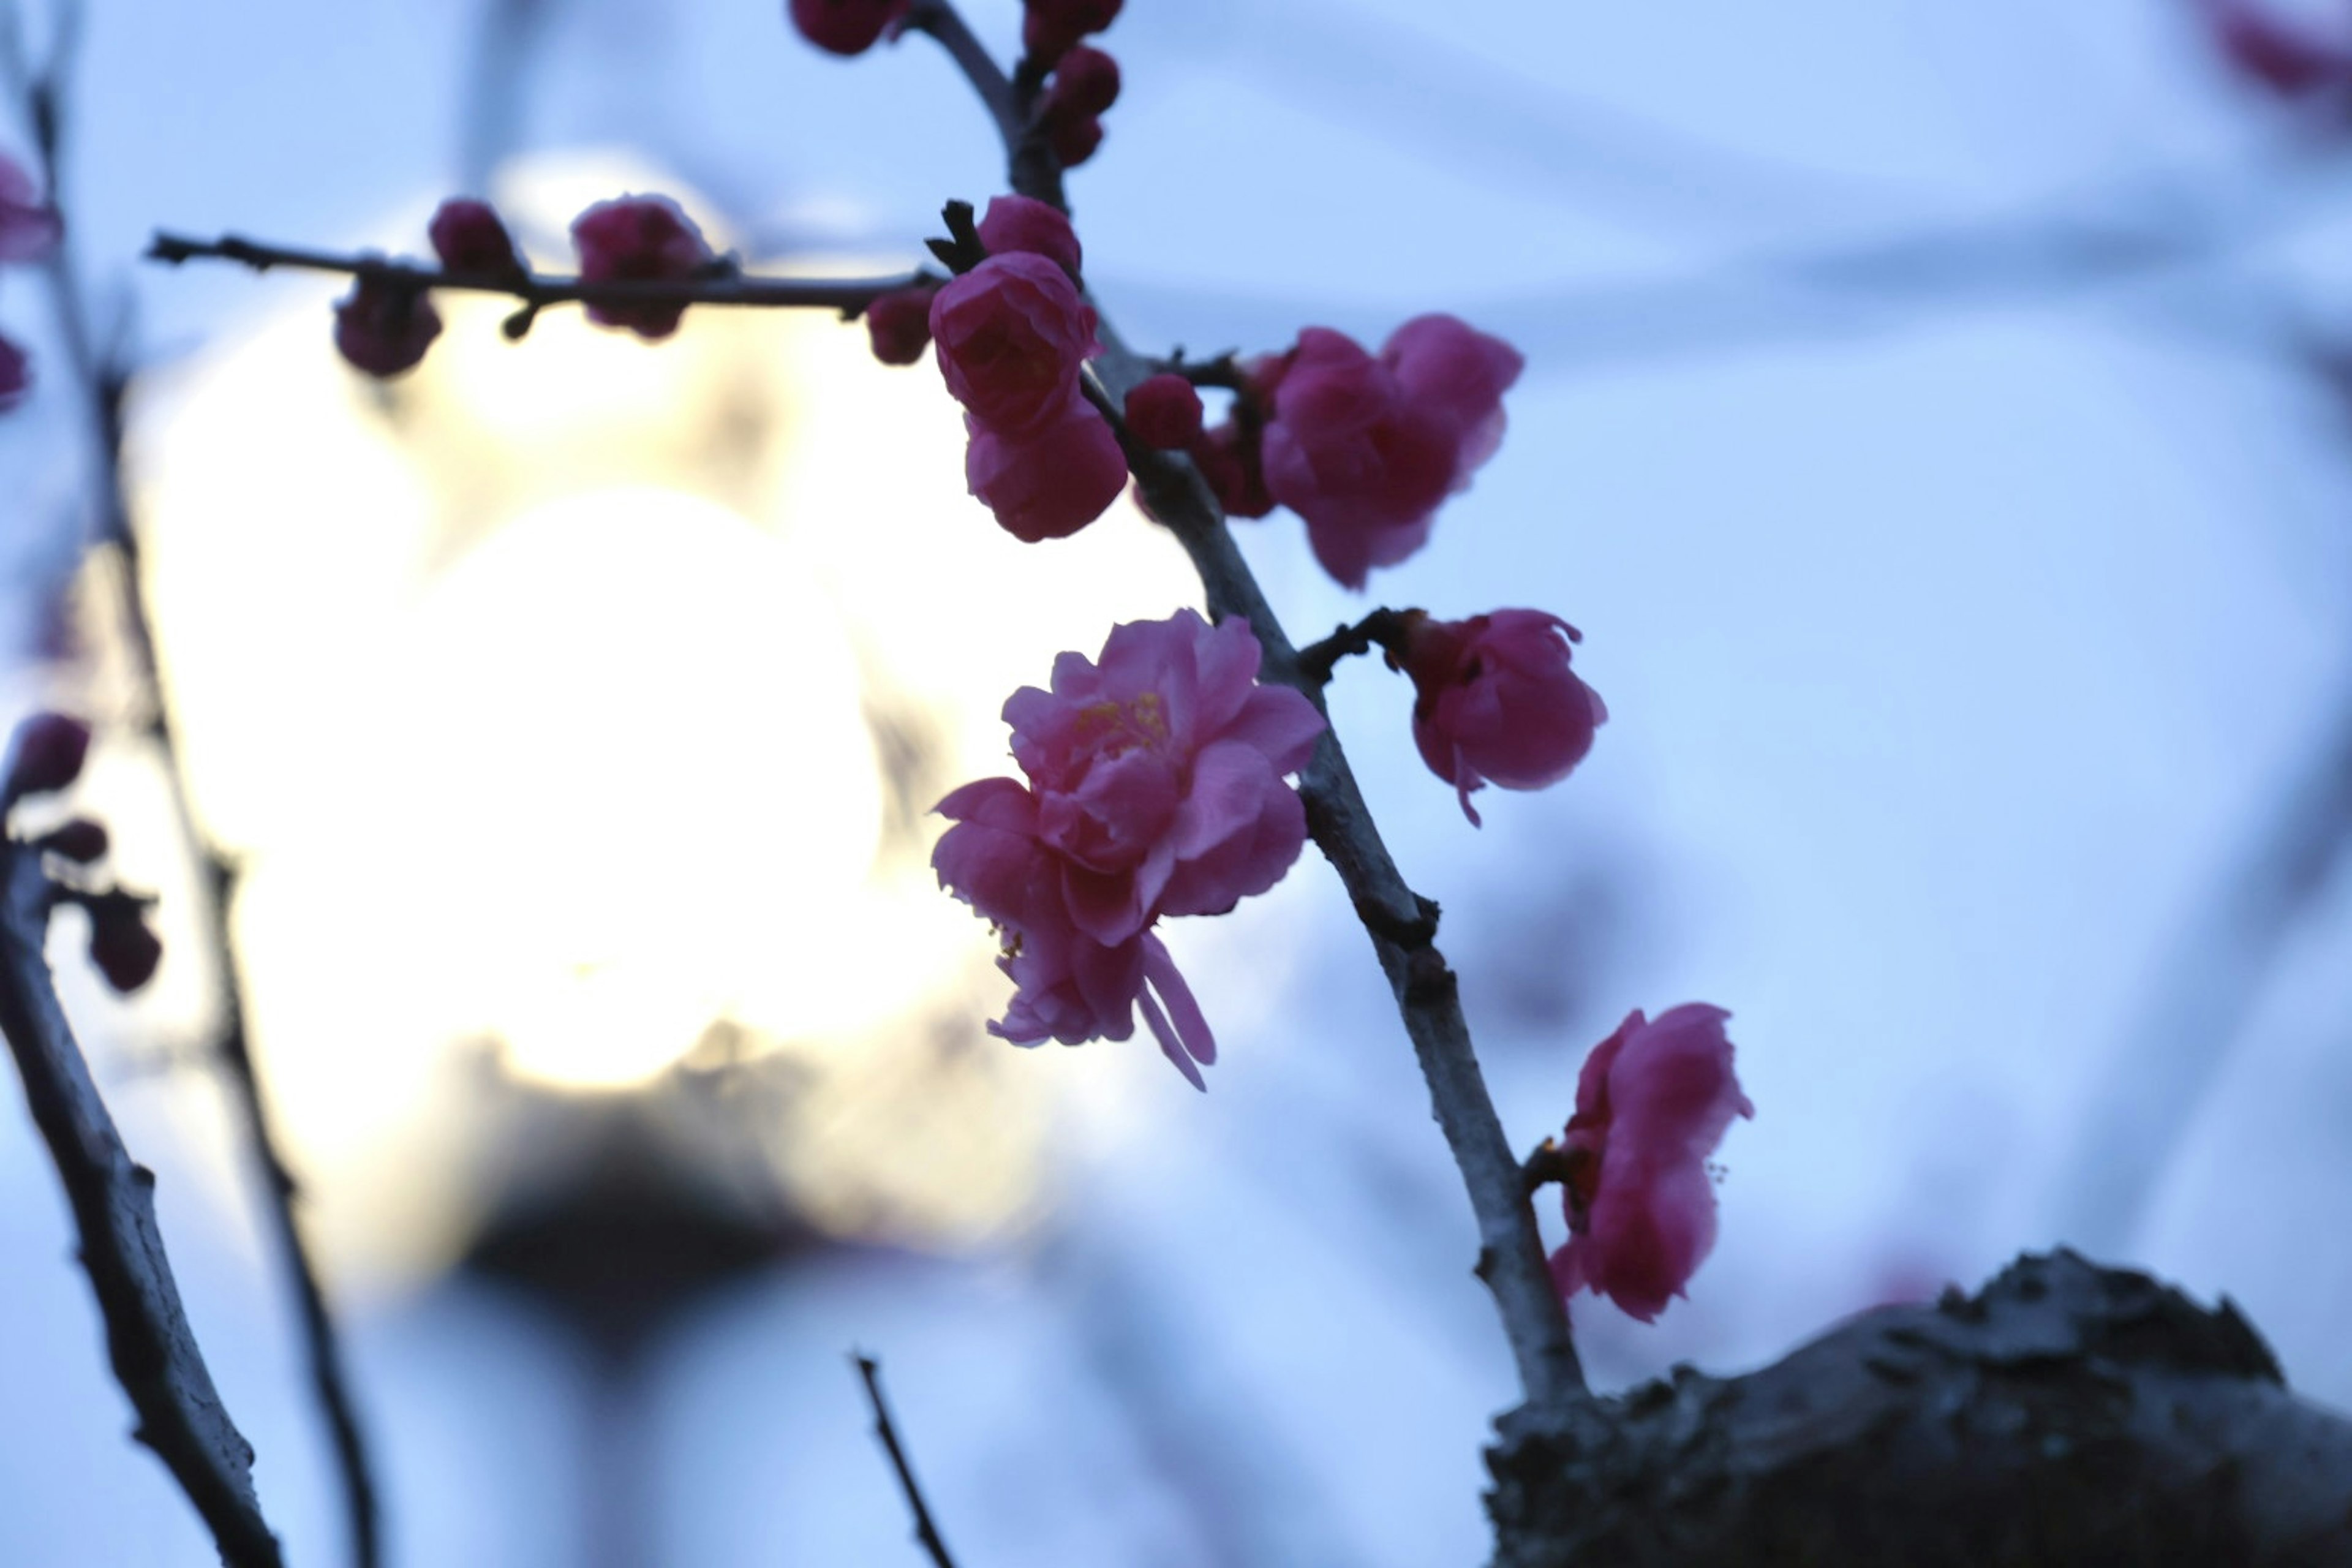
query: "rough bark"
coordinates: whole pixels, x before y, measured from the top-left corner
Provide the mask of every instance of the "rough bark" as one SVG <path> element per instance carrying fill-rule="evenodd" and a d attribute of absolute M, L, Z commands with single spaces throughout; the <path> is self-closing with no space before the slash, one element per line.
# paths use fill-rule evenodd
<path fill-rule="evenodd" d="M 2021 1258 L 1973 1298 L 1952 1289 L 1935 1305 L 1880 1309 L 1850 1321 L 1761 1372 L 1723 1380 L 1678 1367 L 1671 1378 L 1548 1419 L 1527 1410 L 1506 1415 L 1489 1458 L 1497 1568 L 2040 1568 L 2131 1564 L 2311 1568 L 2352 1563 L 2352 1422 L 2294 1395 L 2262 1339 L 2227 1300 L 2210 1312 L 2143 1274 L 2100 1268 L 2063 1250 Z"/>

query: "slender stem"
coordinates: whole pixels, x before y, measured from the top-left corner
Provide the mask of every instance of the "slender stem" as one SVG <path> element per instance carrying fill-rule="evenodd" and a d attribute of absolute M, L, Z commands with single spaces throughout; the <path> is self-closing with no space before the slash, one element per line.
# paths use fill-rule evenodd
<path fill-rule="evenodd" d="M 1013 190 L 1068 212 L 1062 169 L 1034 111 L 1034 85 L 1008 78 L 964 21 L 952 0 L 914 0 L 903 24 L 908 30 L 924 32 L 936 39 L 953 59 L 993 120 L 1006 153 Z"/>
<path fill-rule="evenodd" d="M 159 231 L 151 242 L 147 258 L 174 265 L 193 259 L 222 259 L 258 270 L 283 268 L 341 274 L 410 288 L 490 293 L 515 298 L 532 309 L 565 302 L 614 305 L 644 304 L 831 309 L 852 314 L 864 310 L 877 296 L 938 279 L 922 271 L 881 278 L 824 279 L 748 277 L 736 274 L 673 280 L 592 281 L 570 275 L 464 273 L 370 255 L 343 254 L 254 242 L 233 235 L 202 240 Z"/>
<path fill-rule="evenodd" d="M 112 1368 L 139 1417 L 133 1436 L 161 1458 L 207 1525 L 228 1568 L 280 1568 L 282 1555 L 259 1506 L 251 1478 L 253 1450 L 227 1415 L 188 1323 L 156 1220 L 153 1172 L 131 1162 L 67 1021 L 43 951 L 57 892 L 43 869 L 41 850 L 12 839 L 0 844 L 0 1023 L 24 1082 L 26 1100 L 68 1194 L 79 1237 L 79 1254 L 104 1319 Z"/>
<path fill-rule="evenodd" d="M 1551 1278 L 1522 1170 L 1487 1092 L 1459 1003 L 1456 979 L 1434 942 L 1433 907 L 1406 885 L 1378 832 L 1335 732 L 1327 728 L 1299 784 L 1310 835 L 1338 872 L 1370 935 L 1429 1087 L 1434 1114 L 1465 1184 L 1481 1241 L 1475 1270 L 1495 1300 L 1528 1405 L 1548 1412 L 1582 1399 L 1586 1391 L 1564 1307 Z M 1263 650 L 1262 679 L 1294 686 L 1326 713 L 1322 684 L 1307 670 L 1238 549 L 1213 492 L 1190 458 L 1154 450 L 1131 437 L 1120 415 L 1125 395 L 1160 367 L 1129 349 L 1097 300 L 1103 350 L 1084 379 L 1085 391 L 1118 431 L 1130 468 L 1154 515 L 1176 535 L 1200 574 L 1213 615 L 1246 617 Z M 1060 198 L 1058 170 L 1050 182 L 1036 182 L 1026 128 L 998 114 L 1014 191 L 1043 201 Z M 1013 88 L 984 51 L 950 46 L 950 53 L 991 110 L 1008 100 Z M 950 0 L 919 0 L 913 25 L 942 39 L 969 36 Z"/>
<path fill-rule="evenodd" d="M 1298 656 L 1302 678 L 1319 686 L 1329 683 L 1339 659 L 1369 654 L 1374 647 L 1381 647 L 1394 668 L 1401 665 L 1410 617 L 1420 614 L 1416 611 L 1401 611 L 1385 607 L 1370 613 L 1354 626 L 1341 626 L 1328 637 L 1300 650 Z"/>
<path fill-rule="evenodd" d="M 880 1384 L 879 1362 L 872 1356 L 858 1352 L 852 1357 L 862 1377 L 876 1422 L 876 1432 L 892 1465 L 914 1520 L 915 1539 L 923 1545 L 937 1568 L 956 1568 L 935 1524 L 896 1430 Z"/>

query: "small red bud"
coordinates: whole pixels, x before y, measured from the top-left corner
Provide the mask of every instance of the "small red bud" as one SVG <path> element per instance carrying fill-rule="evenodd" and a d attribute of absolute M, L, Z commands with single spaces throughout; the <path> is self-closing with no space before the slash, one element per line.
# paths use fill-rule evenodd
<path fill-rule="evenodd" d="M 1105 132 L 1098 118 L 1087 116 L 1052 115 L 1045 122 L 1047 141 L 1058 162 L 1066 168 L 1076 167 L 1087 162 L 1100 146 Z"/>
<path fill-rule="evenodd" d="M 146 924 L 143 902 L 120 891 L 94 895 L 83 900 L 90 920 L 89 956 L 108 982 L 118 992 L 128 994 L 144 985 L 154 973 L 162 955 L 162 943 Z"/>
<path fill-rule="evenodd" d="M 356 369 L 379 379 L 400 375 L 418 364 L 442 329 L 442 321 L 431 301 L 420 289 L 363 275 L 356 279 L 352 292 L 335 305 L 334 343 L 343 358 Z"/>
<path fill-rule="evenodd" d="M 876 297 L 864 312 L 872 351 L 877 360 L 886 364 L 902 366 L 919 362 L 931 342 L 929 313 L 934 287 L 919 287 L 896 290 Z"/>
<path fill-rule="evenodd" d="M 788 13 L 794 26 L 812 45 L 845 58 L 863 53 L 897 25 L 909 7 L 910 0 L 789 0 Z"/>
<path fill-rule="evenodd" d="M 110 847 L 110 837 L 102 825 L 86 818 L 74 818 L 42 837 L 37 842 L 40 848 L 80 864 L 89 864 L 103 858 Z"/>
<path fill-rule="evenodd" d="M 477 199 L 456 197 L 443 201 L 428 226 L 428 233 L 434 250 L 444 267 L 452 272 L 520 279 L 528 271 L 505 225 L 490 205 Z"/>
<path fill-rule="evenodd" d="M 1127 394 L 1124 408 L 1127 424 L 1137 437 L 1155 448 L 1172 451 L 1189 449 L 1202 435 L 1203 407 L 1198 393 L 1185 376 L 1164 372 L 1144 380 Z"/>
<path fill-rule="evenodd" d="M 1116 60 L 1104 51 L 1083 45 L 1070 48 L 1062 58 L 1044 97 L 1044 110 L 1050 114 L 1067 113 L 1076 116 L 1097 116 L 1111 109 L 1120 91 L 1120 71 Z"/>
<path fill-rule="evenodd" d="M 16 732 L 5 792 L 9 800 L 61 790 L 75 783 L 84 766 L 90 740 L 90 729 L 85 721 L 47 710 L 25 720 Z"/>

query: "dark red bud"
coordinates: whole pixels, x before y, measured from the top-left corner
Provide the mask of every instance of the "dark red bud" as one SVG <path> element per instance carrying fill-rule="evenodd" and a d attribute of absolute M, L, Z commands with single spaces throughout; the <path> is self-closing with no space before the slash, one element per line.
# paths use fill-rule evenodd
<path fill-rule="evenodd" d="M 126 994 L 142 987 L 152 977 L 162 956 L 162 943 L 146 924 L 144 901 L 117 890 L 92 895 L 83 900 L 90 920 L 89 955 L 110 986 Z"/>
<path fill-rule="evenodd" d="M 429 224 L 428 234 L 435 251 L 444 267 L 453 272 L 513 279 L 524 277 L 528 271 L 507 228 L 491 205 L 475 199 L 459 197 L 444 200 Z"/>
<path fill-rule="evenodd" d="M 1045 113 L 1096 117 L 1110 110 L 1120 91 L 1120 71 L 1116 60 L 1104 51 L 1085 46 L 1070 48 L 1062 58 L 1042 101 Z"/>
<path fill-rule="evenodd" d="M 89 864 L 103 857 L 110 847 L 110 837 L 102 825 L 86 818 L 74 818 L 45 835 L 37 842 L 40 848 L 81 864 Z"/>
<path fill-rule="evenodd" d="M 932 341 L 929 317 L 935 288 L 920 287 L 892 291 L 875 298 L 864 313 L 875 358 L 886 364 L 903 366 L 919 362 Z"/>
<path fill-rule="evenodd" d="M 46 710 L 24 721 L 16 732 L 5 794 L 12 801 L 26 795 L 60 791 L 75 782 L 84 766 L 90 740 L 90 729 L 85 721 Z"/>
<path fill-rule="evenodd" d="M 338 351 L 354 368 L 379 379 L 404 374 L 419 363 L 443 326 L 433 302 L 419 289 L 364 275 L 356 279 L 352 293 L 337 303 L 334 340 Z"/>

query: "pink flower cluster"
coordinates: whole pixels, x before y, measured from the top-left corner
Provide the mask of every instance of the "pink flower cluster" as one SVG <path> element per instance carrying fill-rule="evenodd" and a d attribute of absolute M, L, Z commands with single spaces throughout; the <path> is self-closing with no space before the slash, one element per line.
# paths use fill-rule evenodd
<path fill-rule="evenodd" d="M 967 412 L 967 485 L 1009 532 L 1028 542 L 1073 534 L 1107 510 L 1126 485 L 1127 466 L 1115 434 L 1080 390 L 1080 368 L 1097 351 L 1097 317 L 1072 278 L 1081 255 L 1066 219 L 1045 204 L 1016 195 L 993 199 L 977 231 L 991 254 L 974 268 L 940 289 L 930 303 L 929 326 L 943 379 Z"/>
<path fill-rule="evenodd" d="M 1396 564 L 1427 542 L 1436 509 L 1450 495 L 1461 491 L 1498 447 L 1506 425 L 1501 395 L 1517 381 L 1525 363 L 1515 348 L 1448 315 L 1430 313 L 1408 321 L 1392 334 L 1377 358 L 1341 332 L 1308 327 L 1288 353 L 1253 363 L 1234 421 L 1208 432 L 1193 454 L 1231 514 L 1258 517 L 1278 502 L 1302 516 L 1317 559 L 1344 585 L 1360 590 L 1372 568 Z"/>
<path fill-rule="evenodd" d="M 42 259 L 61 237 L 62 225 L 56 209 L 37 200 L 37 188 L 30 174 L 5 155 L 0 153 L 0 262 L 23 262 Z M 26 354 L 13 341 L 0 335 L 0 413 L 14 407 L 29 387 L 29 366 Z"/>
<path fill-rule="evenodd" d="M 1402 664 L 1417 688 L 1412 725 L 1417 747 L 1433 773 L 1454 786 L 1465 814 L 1475 826 L 1481 821 L 1469 795 L 1489 782 L 1513 791 L 1543 788 L 1564 778 L 1587 754 L 1608 712 L 1601 698 L 1570 670 L 1570 648 L 1580 634 L 1559 616 L 1528 609 L 1504 609 L 1462 621 L 1444 621 L 1410 612 Z"/>
<path fill-rule="evenodd" d="M 1257 683 L 1261 650 L 1247 623 L 1234 617 L 1213 626 L 1189 609 L 1165 621 L 1124 624 L 1113 629 L 1097 662 L 1066 652 L 1055 661 L 1051 690 L 1024 688 L 1004 705 L 1014 756 L 1028 782 L 990 778 L 958 788 L 936 808 L 953 821 L 932 858 L 940 882 L 1003 933 L 1003 968 L 1017 987 L 1005 1015 L 990 1031 L 1018 1045 L 1129 1038 L 1138 1007 L 1166 1056 L 1196 1088 L 1206 1088 L 1198 1067 L 1214 1062 L 1214 1037 L 1153 926 L 1163 916 L 1222 913 L 1281 880 L 1306 841 L 1305 808 L 1285 776 L 1305 767 L 1325 721 L 1297 690 Z"/>
<path fill-rule="evenodd" d="M 1580 1078 L 1575 1111 L 1556 1151 L 1565 1161 L 1564 1203 L 1571 1236 L 1550 1259 L 1555 1280 L 1564 1298 L 1590 1289 L 1643 1322 L 1652 1321 L 1684 1288 L 1714 1246 L 1717 1208 L 1707 1162 L 1734 1117 L 1753 1117 L 1754 1108 L 1738 1086 L 1721 1008 L 1691 1003 L 1669 1010 L 1652 1022 L 1637 1009 L 1588 1058 Z"/>

